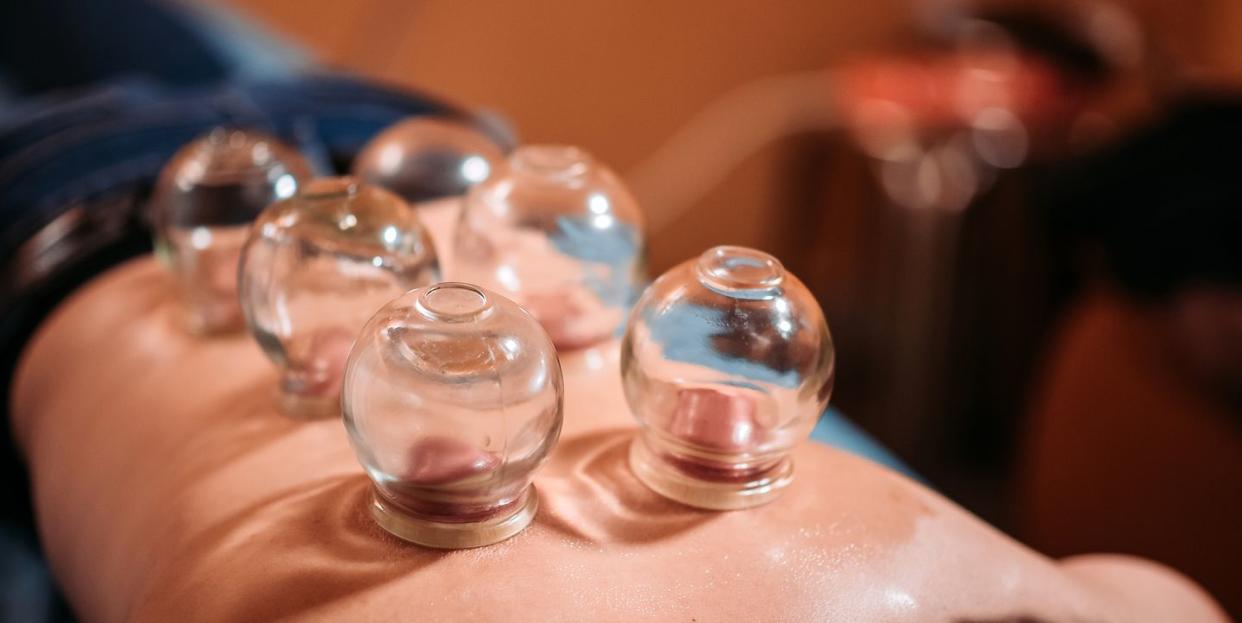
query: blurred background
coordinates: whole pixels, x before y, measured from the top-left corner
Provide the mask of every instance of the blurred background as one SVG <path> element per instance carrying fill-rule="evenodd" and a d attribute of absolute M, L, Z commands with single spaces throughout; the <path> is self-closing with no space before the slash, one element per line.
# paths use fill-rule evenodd
<path fill-rule="evenodd" d="M 1131 552 L 1170 564 L 1204 584 L 1237 618 L 1242 611 L 1242 348 L 1242 60 L 1242 3 L 1235 0 L 868 0 L 682 0 L 674 3 L 538 0 L 522 2 L 233 0 L 192 9 L 300 64 L 327 66 L 485 111 L 508 124 L 523 142 L 579 144 L 626 177 L 647 215 L 650 271 L 654 275 L 716 243 L 742 244 L 772 252 L 807 283 L 825 309 L 838 346 L 838 378 L 833 405 L 895 452 L 937 490 L 1033 547 L 1055 557 L 1091 551 Z M 8 93 L 22 96 L 24 75 L 9 67 Z"/>

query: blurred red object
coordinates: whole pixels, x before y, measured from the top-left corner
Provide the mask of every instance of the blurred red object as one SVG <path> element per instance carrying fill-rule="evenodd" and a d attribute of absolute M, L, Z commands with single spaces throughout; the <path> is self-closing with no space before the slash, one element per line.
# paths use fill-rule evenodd
<path fill-rule="evenodd" d="M 891 111 L 897 111 L 912 125 L 919 128 L 973 126 L 981 113 L 995 108 L 1009 111 L 1029 126 L 1059 121 L 1076 111 L 1082 100 L 1078 87 L 1065 80 L 1062 74 L 1044 60 L 1004 51 L 981 51 L 968 54 L 942 53 L 919 57 L 880 57 L 858 61 L 843 67 L 839 73 L 838 103 L 850 127 L 861 128 L 892 120 Z"/>

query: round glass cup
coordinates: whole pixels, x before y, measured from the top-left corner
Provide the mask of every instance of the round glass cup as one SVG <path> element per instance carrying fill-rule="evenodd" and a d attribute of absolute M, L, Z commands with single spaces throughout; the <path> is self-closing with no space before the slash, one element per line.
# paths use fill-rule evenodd
<path fill-rule="evenodd" d="M 542 323 L 558 348 L 569 350 L 589 346 L 617 335 L 644 280 L 642 220 L 636 201 L 616 175 L 581 149 L 566 146 L 535 145 L 516 148 L 502 169 L 467 194 L 455 233 L 453 261 L 454 278 L 481 284 L 519 302 Z"/>
<path fill-rule="evenodd" d="M 413 204 L 466 193 L 470 188 L 485 180 L 503 164 L 504 156 L 503 149 L 477 129 L 462 122 L 444 118 L 416 117 L 401 121 L 376 135 L 362 150 L 354 161 L 353 175 L 361 181 L 386 188 Z"/>
<path fill-rule="evenodd" d="M 350 178 L 322 178 L 309 182 L 297 196 L 271 204 L 256 221 L 244 250 L 240 268 L 241 303 L 252 334 L 280 371 L 281 404 L 288 415 L 302 419 L 338 416 L 341 381 L 348 353 L 359 330 L 376 310 L 403 292 L 440 280 L 439 262 L 430 238 L 413 209 L 396 195 L 377 187 L 361 184 Z"/>
<path fill-rule="evenodd" d="M 387 305 L 366 324 L 351 353 L 346 370 L 342 404 L 346 427 L 359 459 L 375 485 L 371 511 L 379 526 L 400 538 L 428 547 L 454 549 L 482 546 L 507 539 L 524 529 L 534 517 L 538 499 L 530 479 L 557 442 L 562 424 L 563 380 L 555 348 L 539 324 L 516 303 L 479 287 L 462 283 L 444 283 L 406 293 Z"/>
<path fill-rule="evenodd" d="M 293 196 L 310 175 L 311 167 L 296 150 L 267 135 L 249 130 L 218 128 L 182 147 L 163 168 L 155 187 L 150 207 L 155 239 L 155 253 L 171 277 L 183 309 L 187 330 L 196 334 L 217 334 L 238 331 L 245 325 L 238 301 L 237 266 L 252 221 L 271 202 Z"/>
<path fill-rule="evenodd" d="M 622 345 L 621 364 L 626 398 L 642 429 L 631 446 L 630 465 L 636 476 L 650 488 L 668 498 L 699 508 L 727 510 L 757 506 L 775 498 L 793 477 L 792 450 L 808 436 L 829 401 L 833 381 L 834 347 L 822 311 L 807 289 L 771 255 L 745 247 L 720 246 L 670 270 L 649 287 L 634 308 Z"/>

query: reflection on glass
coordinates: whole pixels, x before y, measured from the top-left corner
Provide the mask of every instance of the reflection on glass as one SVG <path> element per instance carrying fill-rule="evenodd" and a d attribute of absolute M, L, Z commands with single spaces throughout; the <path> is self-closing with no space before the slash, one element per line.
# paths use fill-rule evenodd
<path fill-rule="evenodd" d="M 432 547 L 459 548 L 491 544 L 516 534 L 532 520 L 538 502 L 529 480 L 557 441 L 562 421 L 562 376 L 555 349 L 539 324 L 518 305 L 496 294 L 466 283 L 444 283 L 405 294 L 380 310 L 365 326 L 349 359 L 343 394 L 344 419 L 359 458 L 376 486 L 372 513 L 381 526 L 401 538 Z"/>
<path fill-rule="evenodd" d="M 399 122 L 380 133 L 369 142 L 355 159 L 353 170 L 355 176 L 362 181 L 388 189 L 412 203 L 463 194 L 473 186 L 487 179 L 503 162 L 504 155 L 500 147 L 479 131 L 463 123 L 442 118 L 418 117 Z"/>
<path fill-rule="evenodd" d="M 289 198 L 310 174 L 310 166 L 295 150 L 268 136 L 253 131 L 219 128 L 181 148 L 163 169 L 153 195 L 152 216 L 156 237 L 155 252 L 173 279 L 186 313 L 187 328 L 194 333 L 218 333 L 241 329 L 243 322 L 237 294 L 237 269 L 240 252 L 248 234 L 250 222 L 272 201 Z"/>
<path fill-rule="evenodd" d="M 833 380 L 834 349 L 822 311 L 804 286 L 768 254 L 740 247 L 716 247 L 664 274 L 649 287 L 635 307 L 622 346 L 622 371 L 627 401 L 643 429 L 631 448 L 631 465 L 637 477 L 658 493 L 686 504 L 713 509 L 737 509 L 762 504 L 774 498 L 792 479 L 791 450 L 808 436 L 828 402 Z"/>
<path fill-rule="evenodd" d="M 273 204 L 257 219 L 243 253 L 240 276 L 242 303 L 252 334 L 281 371 L 281 388 L 285 410 L 294 417 L 325 417 L 337 414 L 342 371 L 356 333 L 376 310 L 405 291 L 439 281 L 440 271 L 434 247 L 412 208 L 400 198 L 380 188 L 360 184 L 349 178 L 314 179 L 299 195 Z"/>
<path fill-rule="evenodd" d="M 455 278 L 484 285 L 520 302 L 541 322 L 559 348 L 571 349 L 586 346 L 615 335 L 643 280 L 643 246 L 642 219 L 634 199 L 614 174 L 580 149 L 560 146 L 525 146 L 515 151 L 504 170 L 469 192 L 455 234 L 454 261 Z"/>

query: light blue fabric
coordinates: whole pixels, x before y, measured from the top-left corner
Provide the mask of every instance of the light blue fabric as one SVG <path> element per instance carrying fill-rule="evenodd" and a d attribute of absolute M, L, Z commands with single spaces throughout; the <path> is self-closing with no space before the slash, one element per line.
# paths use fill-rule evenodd
<path fill-rule="evenodd" d="M 834 409 L 829 409 L 821 418 L 812 432 L 811 439 L 873 461 L 916 480 L 922 480 L 918 475 L 898 458 L 882 446 L 855 424 Z"/>

